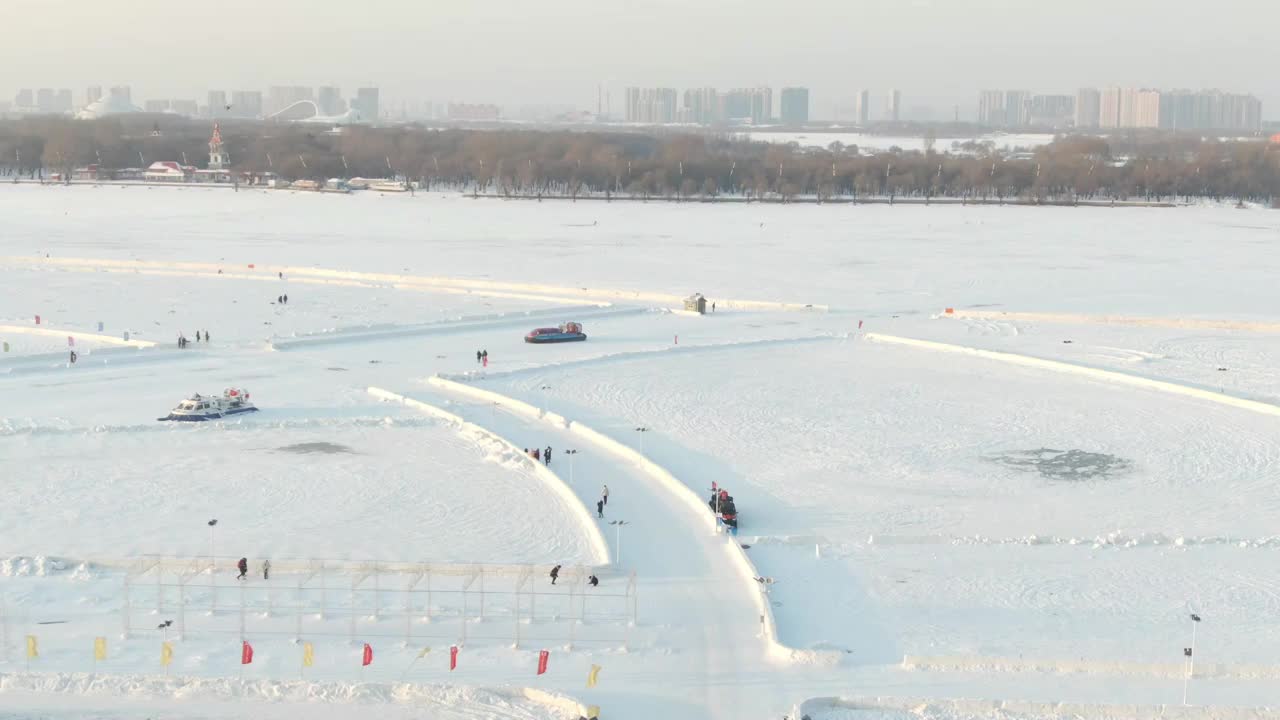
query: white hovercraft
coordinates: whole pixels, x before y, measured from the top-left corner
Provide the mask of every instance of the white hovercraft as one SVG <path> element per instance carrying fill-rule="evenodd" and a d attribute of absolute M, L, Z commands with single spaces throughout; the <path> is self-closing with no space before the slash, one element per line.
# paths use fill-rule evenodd
<path fill-rule="evenodd" d="M 227 388 L 221 396 L 205 396 L 198 393 L 183 401 L 165 417 L 157 418 L 161 421 L 179 421 L 194 422 L 218 420 L 229 416 L 252 412 L 256 412 L 258 408 L 251 403 L 249 393 L 238 388 Z"/>

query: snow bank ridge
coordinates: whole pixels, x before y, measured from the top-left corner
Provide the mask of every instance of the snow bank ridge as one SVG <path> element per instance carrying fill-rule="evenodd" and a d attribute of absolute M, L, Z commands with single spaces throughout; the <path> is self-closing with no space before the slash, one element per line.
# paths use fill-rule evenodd
<path fill-rule="evenodd" d="M 872 333 L 868 333 L 863 336 L 869 341 L 903 346 L 932 351 L 967 355 L 1027 367 L 1074 375 L 1115 384 L 1125 385 L 1198 399 L 1272 416 L 1280 417 L 1280 406 L 1258 401 L 1231 396 L 1194 387 L 1107 370 L 1006 352 L 985 350 L 946 343 Z"/>
<path fill-rule="evenodd" d="M 918 656 L 906 655 L 901 667 L 905 670 L 937 672 L 985 673 L 1077 674 L 1182 679 L 1187 671 L 1183 663 L 1149 663 L 1118 661 L 1031 659 L 1004 657 L 966 656 Z M 1195 677 L 1201 679 L 1280 680 L 1280 666 L 1273 665 L 1196 662 Z"/>
<path fill-rule="evenodd" d="M 714 533 L 716 526 L 715 520 L 700 496 L 668 471 L 635 450 L 583 424 L 560 415 L 542 410 L 522 401 L 491 391 L 439 377 L 431 377 L 427 383 L 444 391 L 494 404 L 536 421 L 541 421 L 564 429 L 601 449 L 637 467 L 646 474 L 658 481 L 658 484 L 687 505 L 695 515 L 705 519 L 707 530 Z M 736 540 L 726 535 L 722 547 L 727 558 L 738 572 L 746 589 L 754 601 L 762 624 L 761 633 L 770 653 L 779 659 L 802 660 L 806 652 L 786 647 L 778 641 L 776 623 L 772 609 L 755 580 L 760 574 Z"/>
<path fill-rule="evenodd" d="M 465 705 L 489 709 L 495 717 L 520 717 L 511 713 L 512 707 L 522 705 L 558 716 L 568 715 L 579 716 L 586 711 L 581 704 L 567 696 L 532 688 L 505 687 L 489 688 L 403 683 L 366 683 L 314 682 L 298 680 L 249 680 L 226 678 L 194 678 L 155 676 L 105 675 L 82 673 L 17 673 L 0 675 L 0 692 L 30 692 L 129 697 L 179 698 L 184 701 L 201 700 L 247 700 L 284 703 L 400 703 L 430 706 L 454 706 Z"/>
<path fill-rule="evenodd" d="M 684 298 L 676 294 L 603 288 L 570 287 L 449 277 L 363 272 L 311 267 L 280 265 L 248 266 L 251 271 L 227 272 L 232 266 L 209 263 L 95 259 L 91 258 L 47 258 L 27 256 L 0 256 L 0 264 L 98 271 L 180 275 L 215 275 L 226 278 L 262 280 L 278 280 L 277 273 L 284 273 L 293 282 L 379 287 L 458 294 L 474 294 L 558 303 L 584 300 L 658 303 L 670 307 L 682 307 Z M 828 312 L 830 306 L 818 304 L 715 298 L 718 307 L 739 310 Z"/>
<path fill-rule="evenodd" d="M 645 313 L 646 309 L 637 307 L 625 308 L 594 306 L 584 306 L 560 307 L 553 310 L 534 313 L 496 314 L 492 316 L 417 324 L 368 326 L 344 328 L 290 338 L 272 340 L 271 349 L 284 350 L 302 347 L 363 342 L 425 335 L 463 332 L 476 329 L 514 325 L 527 326 L 530 320 L 541 316 L 589 318 L 595 319 L 606 317 Z"/>
<path fill-rule="evenodd" d="M 528 457 L 519 447 L 497 434 L 465 420 L 459 416 L 433 405 L 376 387 L 369 387 L 366 392 L 384 401 L 398 402 L 456 426 L 466 433 L 487 438 L 500 444 L 507 449 L 512 456 L 525 464 L 557 494 L 574 513 L 589 540 L 595 564 L 607 564 L 611 561 L 608 546 L 599 527 L 586 507 L 570 487 L 548 468 Z"/>
<path fill-rule="evenodd" d="M 619 352 L 580 359 L 544 364 L 532 367 L 494 372 L 484 371 L 470 371 L 460 374 L 441 374 L 437 376 L 447 380 L 462 382 L 477 379 L 488 379 L 546 372 L 584 365 L 593 365 L 612 362 L 624 362 L 629 360 L 667 354 L 680 354 L 706 352 L 728 349 L 736 349 L 786 345 L 848 339 L 850 334 L 842 335 L 824 335 L 766 339 L 736 342 L 676 345 L 656 349 Z"/>
<path fill-rule="evenodd" d="M 806 700 L 799 707 L 800 715 L 791 720 L 806 716 L 816 720 L 845 711 L 859 711 L 875 716 L 891 714 L 909 718 L 971 718 L 976 720 L 984 718 L 1069 718 L 1073 720 L 1100 720 L 1116 718 L 1131 720 L 1275 720 L 1280 718 L 1280 709 L 1267 707 L 1226 707 L 1167 705 L 1129 705 L 1074 703 L 1049 703 L 1011 700 L 937 699 L 868 696 L 864 697 L 820 697 Z"/>
<path fill-rule="evenodd" d="M 1241 330 L 1255 332 L 1280 332 L 1280 323 L 1256 321 L 1150 317 L 1061 313 L 1012 312 L 955 309 L 934 317 L 943 318 L 964 318 L 1072 324 L 1097 324 L 1184 329 L 1202 329 Z"/>

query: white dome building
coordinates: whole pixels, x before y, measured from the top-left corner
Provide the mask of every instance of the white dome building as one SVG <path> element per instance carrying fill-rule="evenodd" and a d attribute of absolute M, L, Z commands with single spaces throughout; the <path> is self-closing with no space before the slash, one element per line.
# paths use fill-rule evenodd
<path fill-rule="evenodd" d="M 120 95 L 108 94 L 90 104 L 76 114 L 76 118 L 85 120 L 96 119 L 112 115 L 143 112 L 142 110 Z"/>

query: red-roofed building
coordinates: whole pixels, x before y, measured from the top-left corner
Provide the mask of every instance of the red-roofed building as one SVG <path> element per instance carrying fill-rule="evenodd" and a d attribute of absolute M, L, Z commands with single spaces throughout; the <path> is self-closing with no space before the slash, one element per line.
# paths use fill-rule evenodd
<path fill-rule="evenodd" d="M 143 179 L 148 182 L 186 182 L 190 175 L 191 168 L 187 168 L 174 161 L 158 161 L 151 164 L 143 174 Z"/>

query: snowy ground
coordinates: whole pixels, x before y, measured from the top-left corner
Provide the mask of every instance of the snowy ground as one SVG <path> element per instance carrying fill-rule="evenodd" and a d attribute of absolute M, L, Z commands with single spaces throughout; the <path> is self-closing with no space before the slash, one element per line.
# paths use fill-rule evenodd
<path fill-rule="evenodd" d="M 1162 705 L 1179 699 L 1190 611 L 1201 614 L 1193 701 L 1221 708 L 1280 704 L 1277 488 L 1280 314 L 1268 307 L 1280 214 L 1226 209 L 851 208 L 499 202 L 440 195 L 348 197 L 168 189 L 21 186 L 0 189 L 8 231 L 0 244 L 0 341 L 0 471 L 7 501 L 0 505 L 0 717 L 275 717 L 302 693 L 321 717 L 372 704 L 388 717 L 563 718 L 598 704 L 607 718 L 779 717 L 809 698 L 931 698 L 930 703 L 824 706 L 814 717 L 1113 717 L 1115 704 Z M 244 385 L 263 411 L 234 421 L 182 427 L 155 422 L 184 395 Z M 428 596 L 406 592 L 414 563 L 484 563 L 493 569 L 481 620 L 458 572 Z M 714 480 L 737 497 L 746 555 L 713 529 L 702 505 Z M 589 342 L 539 347 L 521 342 L 523 331 L 572 319 L 586 323 Z M 189 603 L 169 680 L 161 677 L 158 624 L 183 601 Z M 181 573 L 133 575 L 149 554 L 197 562 L 189 597 L 168 586 Z M 228 569 L 238 556 L 277 559 L 277 578 L 238 586 Z M 545 573 L 555 563 L 600 574 L 596 598 L 576 578 L 551 588 Z M 695 289 L 719 304 L 704 318 L 669 310 Z M 315 643 L 317 662 L 302 682 L 298 639 Z M 555 446 L 551 468 L 536 467 L 521 448 Z M 113 648 L 93 680 L 91 647 L 99 635 Z M 322 600 L 306 568 L 314 559 L 329 562 Z M 214 341 L 177 350 L 174 337 L 208 329 Z M 240 680 L 240 634 L 259 654 Z M 949 703 L 954 698 L 1038 702 L 1024 707 Z M 38 635 L 42 653 L 25 669 L 23 636 Z M 593 519 L 601 484 L 612 490 L 604 520 Z M 533 674 L 539 648 L 552 650 L 548 674 Z M 375 664 L 360 671 L 361 643 L 376 645 Z M 463 645 L 459 671 L 447 670 L 449 645 Z M 598 687 L 584 687 L 591 665 L 604 666 Z M 74 336 L 80 362 L 68 365 L 66 336 Z M 639 605 L 628 623 L 632 571 Z M 219 518 L 212 550 L 206 520 Z"/>

